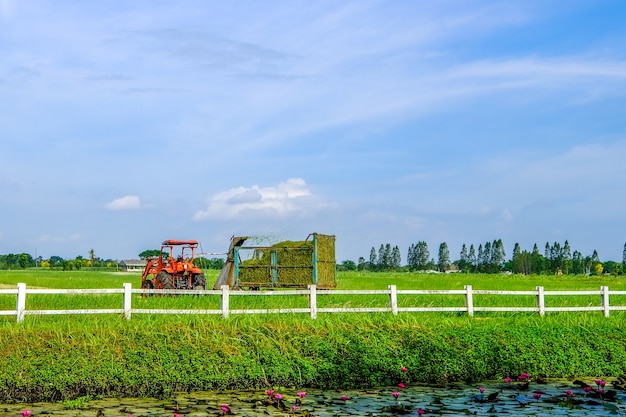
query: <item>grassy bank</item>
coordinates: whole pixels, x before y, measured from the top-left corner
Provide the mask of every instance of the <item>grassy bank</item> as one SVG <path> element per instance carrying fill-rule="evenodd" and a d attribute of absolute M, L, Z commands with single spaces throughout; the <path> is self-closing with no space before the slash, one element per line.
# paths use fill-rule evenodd
<path fill-rule="evenodd" d="M 445 374 L 451 380 L 477 381 L 518 375 L 522 372 L 550 377 L 615 376 L 626 374 L 626 331 L 623 314 L 616 312 L 606 319 L 599 313 L 552 313 L 543 318 L 529 313 L 477 315 L 473 318 L 450 313 L 409 314 L 324 314 L 313 320 L 303 315 L 232 316 L 226 320 L 216 316 L 135 316 L 128 322 L 116 316 L 57 316 L 29 317 L 21 324 L 7 317 L 0 319 L 0 401 L 66 400 L 83 396 L 167 396 L 175 391 L 272 387 L 352 388 L 396 384 L 401 378 L 406 383 L 441 383 Z M 483 277 L 473 277 L 369 276 L 345 274 L 338 279 L 341 288 L 383 288 L 391 282 L 403 288 L 457 288 L 465 284 L 487 288 L 497 285 Z M 498 289 L 532 289 L 536 285 L 553 285 L 552 289 L 596 289 L 601 285 L 619 286 L 622 282 L 569 281 L 540 283 L 543 277 L 535 277 L 526 282 L 522 279 L 498 282 Z M 171 303 L 198 302 L 197 298 L 158 299 L 145 301 Z M 98 282 L 110 288 L 109 278 L 125 282 L 125 277 L 100 276 Z M 37 276 L 40 286 L 52 286 L 45 281 L 59 278 Z M 402 365 L 410 370 L 400 375 Z M 22 274 L 15 282 L 24 282 Z"/>

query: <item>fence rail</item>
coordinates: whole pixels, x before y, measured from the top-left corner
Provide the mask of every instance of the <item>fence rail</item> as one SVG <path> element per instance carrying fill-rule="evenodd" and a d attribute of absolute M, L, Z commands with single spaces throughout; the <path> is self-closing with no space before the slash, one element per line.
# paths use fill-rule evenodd
<path fill-rule="evenodd" d="M 246 291 L 232 290 L 226 285 L 219 290 L 177 290 L 133 289 L 131 283 L 125 283 L 121 289 L 28 289 L 25 283 L 18 283 L 16 289 L 0 289 L 0 295 L 16 295 L 16 308 L 11 310 L 0 310 L 0 316 L 15 316 L 18 322 L 22 322 L 26 315 L 100 314 L 121 314 L 126 319 L 130 319 L 132 314 L 179 314 L 220 315 L 225 318 L 232 314 L 304 313 L 315 319 L 319 313 L 390 312 L 395 315 L 401 312 L 463 312 L 470 316 L 474 316 L 475 312 L 532 312 L 544 316 L 546 312 L 600 311 L 608 318 L 611 311 L 626 311 L 626 305 L 609 305 L 610 295 L 626 295 L 626 291 L 610 291 L 606 285 L 597 290 L 567 291 L 545 291 L 543 286 L 537 286 L 534 291 L 518 291 L 474 290 L 471 285 L 466 285 L 463 290 L 398 290 L 394 284 L 383 290 L 318 290 L 315 285 L 309 285 L 307 289 L 272 291 Z M 106 309 L 30 310 L 26 308 L 27 294 L 123 294 L 121 309 Z M 179 295 L 218 296 L 220 300 L 220 309 L 144 309 L 132 307 L 133 294 L 150 295 Z M 308 296 L 308 308 L 230 309 L 230 297 L 240 297 L 289 296 L 292 295 Z M 385 307 L 346 307 L 340 308 L 318 307 L 317 298 L 329 295 L 386 295 L 389 301 Z M 462 295 L 464 299 L 464 306 L 436 307 L 399 307 L 398 302 L 398 295 Z M 474 295 L 519 296 L 536 296 L 536 304 L 531 307 L 508 306 L 502 307 L 494 307 L 476 306 L 473 299 Z M 546 307 L 545 296 L 599 296 L 599 305 L 594 305 L 567 307 Z"/>

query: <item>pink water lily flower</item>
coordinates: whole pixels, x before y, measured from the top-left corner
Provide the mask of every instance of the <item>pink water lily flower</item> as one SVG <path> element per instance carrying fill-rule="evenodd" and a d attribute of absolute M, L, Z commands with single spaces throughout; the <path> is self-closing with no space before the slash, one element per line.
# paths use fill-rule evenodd
<path fill-rule="evenodd" d="M 419 408 L 417 409 L 417 413 L 418 415 L 422 415 L 426 412 L 423 409 Z"/>
<path fill-rule="evenodd" d="M 24 417 L 29 417 L 31 414 L 31 410 L 22 410 L 24 411 L 20 411 L 20 414 Z"/>
<path fill-rule="evenodd" d="M 398 399 L 399 395 L 400 397 L 400 392 L 392 392 L 392 396 L 396 399 Z"/>
<path fill-rule="evenodd" d="M 293 405 L 292 408 L 293 413 L 294 413 L 296 412 L 298 407 L 295 405 Z"/>
<path fill-rule="evenodd" d="M 405 384 L 401 382 L 401 383 L 398 384 L 398 387 L 402 389 L 403 389 L 405 388 Z"/>
<path fill-rule="evenodd" d="M 512 382 L 512 378 L 508 377 L 507 376 L 504 380 L 506 381 L 504 382 L 510 383 Z"/>
<path fill-rule="evenodd" d="M 480 387 L 479 390 L 481 394 L 484 393 L 485 389 L 484 387 Z"/>
<path fill-rule="evenodd" d="M 533 398 L 536 398 L 534 399 L 539 400 L 541 398 L 542 394 L 537 392 L 536 392 L 534 393 L 533 394 Z"/>
<path fill-rule="evenodd" d="M 304 398 L 306 396 L 306 392 L 298 392 L 296 395 L 300 398 Z"/>
<path fill-rule="evenodd" d="M 566 390 L 566 392 L 565 392 L 568 397 L 574 396 L 573 395 L 573 391 L 571 390 Z"/>
<path fill-rule="evenodd" d="M 342 395 L 341 398 L 341 400 L 346 401 L 350 399 L 350 397 L 346 395 Z"/>
<path fill-rule="evenodd" d="M 407 372 L 408 370 L 408 368 L 403 366 L 401 369 L 402 372 Z"/>
<path fill-rule="evenodd" d="M 266 394 L 271 397 L 274 395 L 274 391 L 270 389 L 271 390 L 266 390 Z"/>
<path fill-rule="evenodd" d="M 278 400 L 280 400 L 284 397 L 280 394 L 278 393 L 274 395 L 274 399 L 275 398 Z"/>

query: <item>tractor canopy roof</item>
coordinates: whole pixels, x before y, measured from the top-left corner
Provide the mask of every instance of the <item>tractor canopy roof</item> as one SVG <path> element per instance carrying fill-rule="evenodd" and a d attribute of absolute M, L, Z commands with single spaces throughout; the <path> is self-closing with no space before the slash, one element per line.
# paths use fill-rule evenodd
<path fill-rule="evenodd" d="M 168 239 L 170 240 L 165 240 L 162 244 L 162 246 L 174 246 L 185 245 L 190 246 L 197 247 L 198 243 L 197 240 L 178 240 Z"/>

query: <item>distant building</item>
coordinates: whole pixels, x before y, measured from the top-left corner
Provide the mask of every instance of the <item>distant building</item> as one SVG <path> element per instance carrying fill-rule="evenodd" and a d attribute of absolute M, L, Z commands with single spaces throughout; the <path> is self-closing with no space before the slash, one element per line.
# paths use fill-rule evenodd
<path fill-rule="evenodd" d="M 123 271 L 134 272 L 142 272 L 146 266 L 147 262 L 146 260 L 132 259 L 130 260 L 122 260 L 121 263 L 122 269 Z"/>

